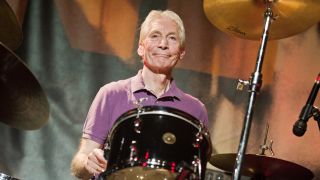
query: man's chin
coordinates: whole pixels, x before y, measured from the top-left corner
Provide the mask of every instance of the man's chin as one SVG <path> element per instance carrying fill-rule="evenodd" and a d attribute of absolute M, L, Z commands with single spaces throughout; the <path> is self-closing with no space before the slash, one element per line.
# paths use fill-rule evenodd
<path fill-rule="evenodd" d="M 148 69 L 150 69 L 153 73 L 158 74 L 166 74 L 170 73 L 171 69 L 167 67 L 148 67 Z"/>

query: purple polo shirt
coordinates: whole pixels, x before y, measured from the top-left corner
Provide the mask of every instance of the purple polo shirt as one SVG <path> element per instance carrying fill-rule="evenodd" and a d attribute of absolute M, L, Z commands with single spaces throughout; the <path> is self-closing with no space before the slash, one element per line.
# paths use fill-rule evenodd
<path fill-rule="evenodd" d="M 128 79 L 115 82 L 112 82 L 101 87 L 93 101 L 86 118 L 83 129 L 83 138 L 88 138 L 100 144 L 104 144 L 108 134 L 114 123 L 122 114 L 132 109 L 137 108 L 135 101 L 145 98 L 140 104 L 144 106 L 149 106 L 153 105 L 171 107 L 181 110 L 193 116 L 200 121 L 208 128 L 208 120 L 207 111 L 203 103 L 196 98 L 190 95 L 185 93 L 177 87 L 174 80 L 172 80 L 169 90 L 160 97 L 158 98 L 149 91 L 145 89 L 145 87 L 140 70 L 137 75 Z"/>

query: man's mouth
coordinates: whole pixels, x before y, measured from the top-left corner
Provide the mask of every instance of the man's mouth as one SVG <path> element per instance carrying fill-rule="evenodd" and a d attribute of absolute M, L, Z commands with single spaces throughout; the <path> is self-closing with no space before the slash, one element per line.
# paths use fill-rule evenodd
<path fill-rule="evenodd" d="M 154 56 L 160 57 L 169 58 L 171 56 L 167 54 L 154 54 Z"/>

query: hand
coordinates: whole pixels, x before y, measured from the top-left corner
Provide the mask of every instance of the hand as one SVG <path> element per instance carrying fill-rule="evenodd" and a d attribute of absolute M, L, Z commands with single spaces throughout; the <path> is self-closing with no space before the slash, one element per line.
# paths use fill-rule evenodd
<path fill-rule="evenodd" d="M 85 162 L 85 167 L 87 170 L 89 172 L 94 175 L 94 176 L 103 172 L 104 172 L 107 166 L 107 161 L 104 157 L 103 155 L 104 153 L 102 149 L 96 148 L 94 150 L 88 154 L 88 158 L 86 164 Z"/>

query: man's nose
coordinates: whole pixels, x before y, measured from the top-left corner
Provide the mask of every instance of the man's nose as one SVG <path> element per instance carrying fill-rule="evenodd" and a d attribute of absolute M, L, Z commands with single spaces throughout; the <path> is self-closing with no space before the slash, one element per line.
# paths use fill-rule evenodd
<path fill-rule="evenodd" d="M 160 42 L 159 43 L 159 47 L 163 49 L 167 49 L 168 47 L 168 40 L 165 38 L 161 38 Z"/>

